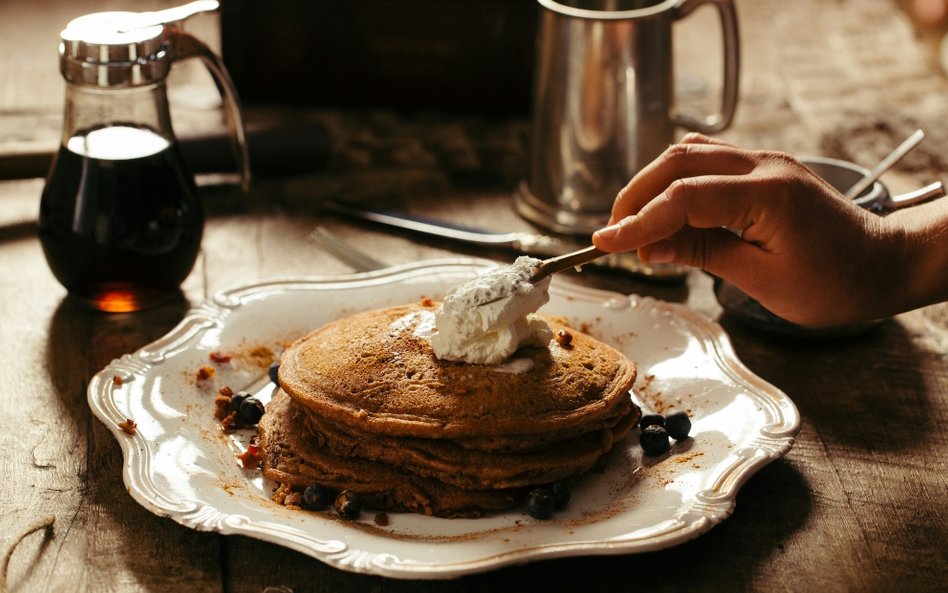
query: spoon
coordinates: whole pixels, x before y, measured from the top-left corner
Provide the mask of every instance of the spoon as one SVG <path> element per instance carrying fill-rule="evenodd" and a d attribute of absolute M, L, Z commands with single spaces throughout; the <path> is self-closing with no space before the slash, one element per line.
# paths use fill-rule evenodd
<path fill-rule="evenodd" d="M 849 199 L 853 199 L 860 195 L 863 191 L 875 182 L 884 173 L 916 146 L 925 136 L 924 132 L 919 128 L 883 159 L 864 177 L 851 186 L 845 195 Z"/>
<path fill-rule="evenodd" d="M 543 260 L 535 267 L 529 279 L 531 284 L 535 284 L 552 275 L 570 268 L 581 265 L 608 254 L 592 246 Z M 487 300 L 476 303 L 472 306 L 478 307 L 495 303 L 513 294 L 509 292 L 497 295 Z"/>
<path fill-rule="evenodd" d="M 607 254 L 607 252 L 602 251 L 593 246 L 590 246 L 583 249 L 546 259 L 542 261 L 538 264 L 529 280 L 534 284 L 555 273 L 587 263 Z"/>

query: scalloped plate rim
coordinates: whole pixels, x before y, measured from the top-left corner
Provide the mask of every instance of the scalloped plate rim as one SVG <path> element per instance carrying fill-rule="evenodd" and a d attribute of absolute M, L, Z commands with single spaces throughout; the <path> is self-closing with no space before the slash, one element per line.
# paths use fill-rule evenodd
<path fill-rule="evenodd" d="M 93 413 L 113 433 L 121 448 L 123 456 L 123 479 L 130 496 L 155 515 L 170 518 L 189 528 L 229 535 L 242 535 L 288 547 L 344 570 L 397 578 L 446 579 L 531 561 L 581 555 L 607 555 L 637 553 L 667 548 L 698 537 L 731 515 L 734 510 L 737 493 L 746 481 L 766 464 L 786 454 L 792 446 L 801 424 L 798 409 L 785 393 L 754 375 L 737 357 L 727 335 L 720 325 L 684 305 L 635 295 L 630 296 L 589 287 L 553 285 L 550 294 L 569 299 L 578 299 L 603 303 L 628 303 L 631 308 L 653 309 L 682 320 L 707 334 L 706 341 L 715 347 L 717 362 L 740 379 L 771 398 L 780 409 L 783 419 L 782 430 L 771 437 L 767 447 L 745 448 L 750 455 L 742 457 L 723 472 L 724 489 L 716 493 L 706 510 L 689 523 L 681 521 L 652 536 L 616 538 L 609 541 L 572 541 L 533 546 L 456 562 L 414 562 L 386 554 L 377 554 L 358 560 L 361 553 L 339 542 L 321 540 L 301 534 L 291 537 L 245 516 L 196 501 L 190 506 L 169 504 L 158 491 L 142 483 L 135 473 L 141 464 L 150 462 L 148 447 L 123 432 L 116 424 L 124 418 L 113 405 L 110 387 L 116 368 L 150 366 L 141 358 L 154 352 L 156 344 L 171 343 L 183 338 L 197 324 L 199 331 L 226 323 L 227 311 L 243 305 L 246 298 L 266 298 L 266 293 L 293 290 L 330 290 L 337 285 L 349 288 L 382 286 L 427 273 L 471 272 L 496 266 L 497 262 L 476 258 L 445 258 L 399 265 L 375 271 L 349 274 L 277 277 L 224 289 L 191 309 L 179 323 L 161 338 L 113 361 L 91 378 L 87 391 L 87 399 Z M 215 524 L 194 520 L 195 516 L 207 515 L 210 510 L 220 518 Z M 320 543 L 330 544 L 328 548 L 340 548 L 335 553 L 313 548 Z"/>

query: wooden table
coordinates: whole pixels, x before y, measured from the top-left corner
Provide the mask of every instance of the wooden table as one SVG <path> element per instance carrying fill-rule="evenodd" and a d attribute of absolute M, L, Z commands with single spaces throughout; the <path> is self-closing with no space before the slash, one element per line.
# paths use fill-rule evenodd
<path fill-rule="evenodd" d="M 696 540 L 655 553 L 538 562 L 445 582 L 405 582 L 344 572 L 278 546 L 247 538 L 194 531 L 149 513 L 129 496 L 121 478 L 122 454 L 111 433 L 92 416 L 86 402 L 86 383 L 105 364 L 164 335 L 195 305 L 220 289 L 277 276 L 344 274 L 350 270 L 306 240 L 317 223 L 391 263 L 462 254 L 505 260 L 511 254 L 481 253 L 354 224 L 322 213 L 319 205 L 330 195 L 365 199 L 455 221 L 511 229 L 530 228 L 509 207 L 522 159 L 526 122 L 314 110 L 300 115 L 327 127 L 335 147 L 329 164 L 308 176 L 266 181 L 245 197 L 219 185 L 206 188 L 208 218 L 201 259 L 175 302 L 136 314 L 112 315 L 90 312 L 70 301 L 47 269 L 34 229 L 41 178 L 0 182 L 0 405 L 2 456 L 0 463 L 0 539 L 5 549 L 37 518 L 55 515 L 54 530 L 25 538 L 10 559 L 8 581 L 13 591 L 259 591 L 280 586 L 296 592 L 525 590 L 530 591 L 944 591 L 948 578 L 948 307 L 944 304 L 903 314 L 869 332 L 843 339 L 786 340 L 747 327 L 721 312 L 707 275 L 693 270 L 683 283 L 670 285 L 588 270 L 565 280 L 681 302 L 722 323 L 744 364 L 793 398 L 802 415 L 802 430 L 790 453 L 757 473 L 741 489 L 733 516 Z M 931 64 L 905 16 L 891 1 L 739 0 L 744 54 L 741 99 L 737 121 L 722 137 L 748 146 L 845 157 L 870 166 L 916 127 L 926 128 L 930 138 L 884 180 L 897 192 L 945 177 L 948 147 L 948 82 Z M 58 142 L 61 90 L 54 59 L 0 50 L 0 154 L 54 150 Z M 0 24 L 0 44 L 41 44 L 24 26 L 54 37 L 63 23 L 81 11 L 52 3 L 45 13 L 14 1 Z M 678 39 L 684 77 L 707 66 L 706 30 L 714 31 L 714 18 L 690 25 Z"/>

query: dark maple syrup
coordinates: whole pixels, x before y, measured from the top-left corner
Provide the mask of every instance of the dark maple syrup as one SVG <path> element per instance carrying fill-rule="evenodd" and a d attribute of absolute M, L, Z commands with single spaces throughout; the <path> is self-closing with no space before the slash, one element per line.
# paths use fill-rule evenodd
<path fill-rule="evenodd" d="M 177 144 L 144 127 L 113 125 L 77 133 L 61 147 L 54 161 L 41 200 L 39 223 L 39 235 L 46 259 L 55 277 L 74 297 L 99 310 L 115 312 L 133 311 L 159 304 L 173 297 L 194 266 L 200 247 L 204 220 L 198 193 L 191 174 L 185 169 Z"/>

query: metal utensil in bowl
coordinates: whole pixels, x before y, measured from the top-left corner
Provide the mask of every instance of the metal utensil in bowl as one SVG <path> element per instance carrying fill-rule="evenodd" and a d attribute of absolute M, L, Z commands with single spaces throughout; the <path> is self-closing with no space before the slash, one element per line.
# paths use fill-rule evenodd
<path fill-rule="evenodd" d="M 880 178 L 883 173 L 884 173 L 907 154 L 924 139 L 925 133 L 919 128 L 883 159 L 865 176 L 849 188 L 844 194 L 848 198 L 852 199 L 857 197 L 867 188 Z"/>
<path fill-rule="evenodd" d="M 852 199 L 855 204 L 878 214 L 883 214 L 945 195 L 945 188 L 940 180 L 913 191 L 893 196 L 884 184 L 876 180 Z M 819 176 L 841 191 L 845 188 L 851 188 L 861 180 L 867 178 L 872 174 L 869 170 L 854 163 L 835 158 L 812 156 L 803 156 L 798 159 Z"/>

